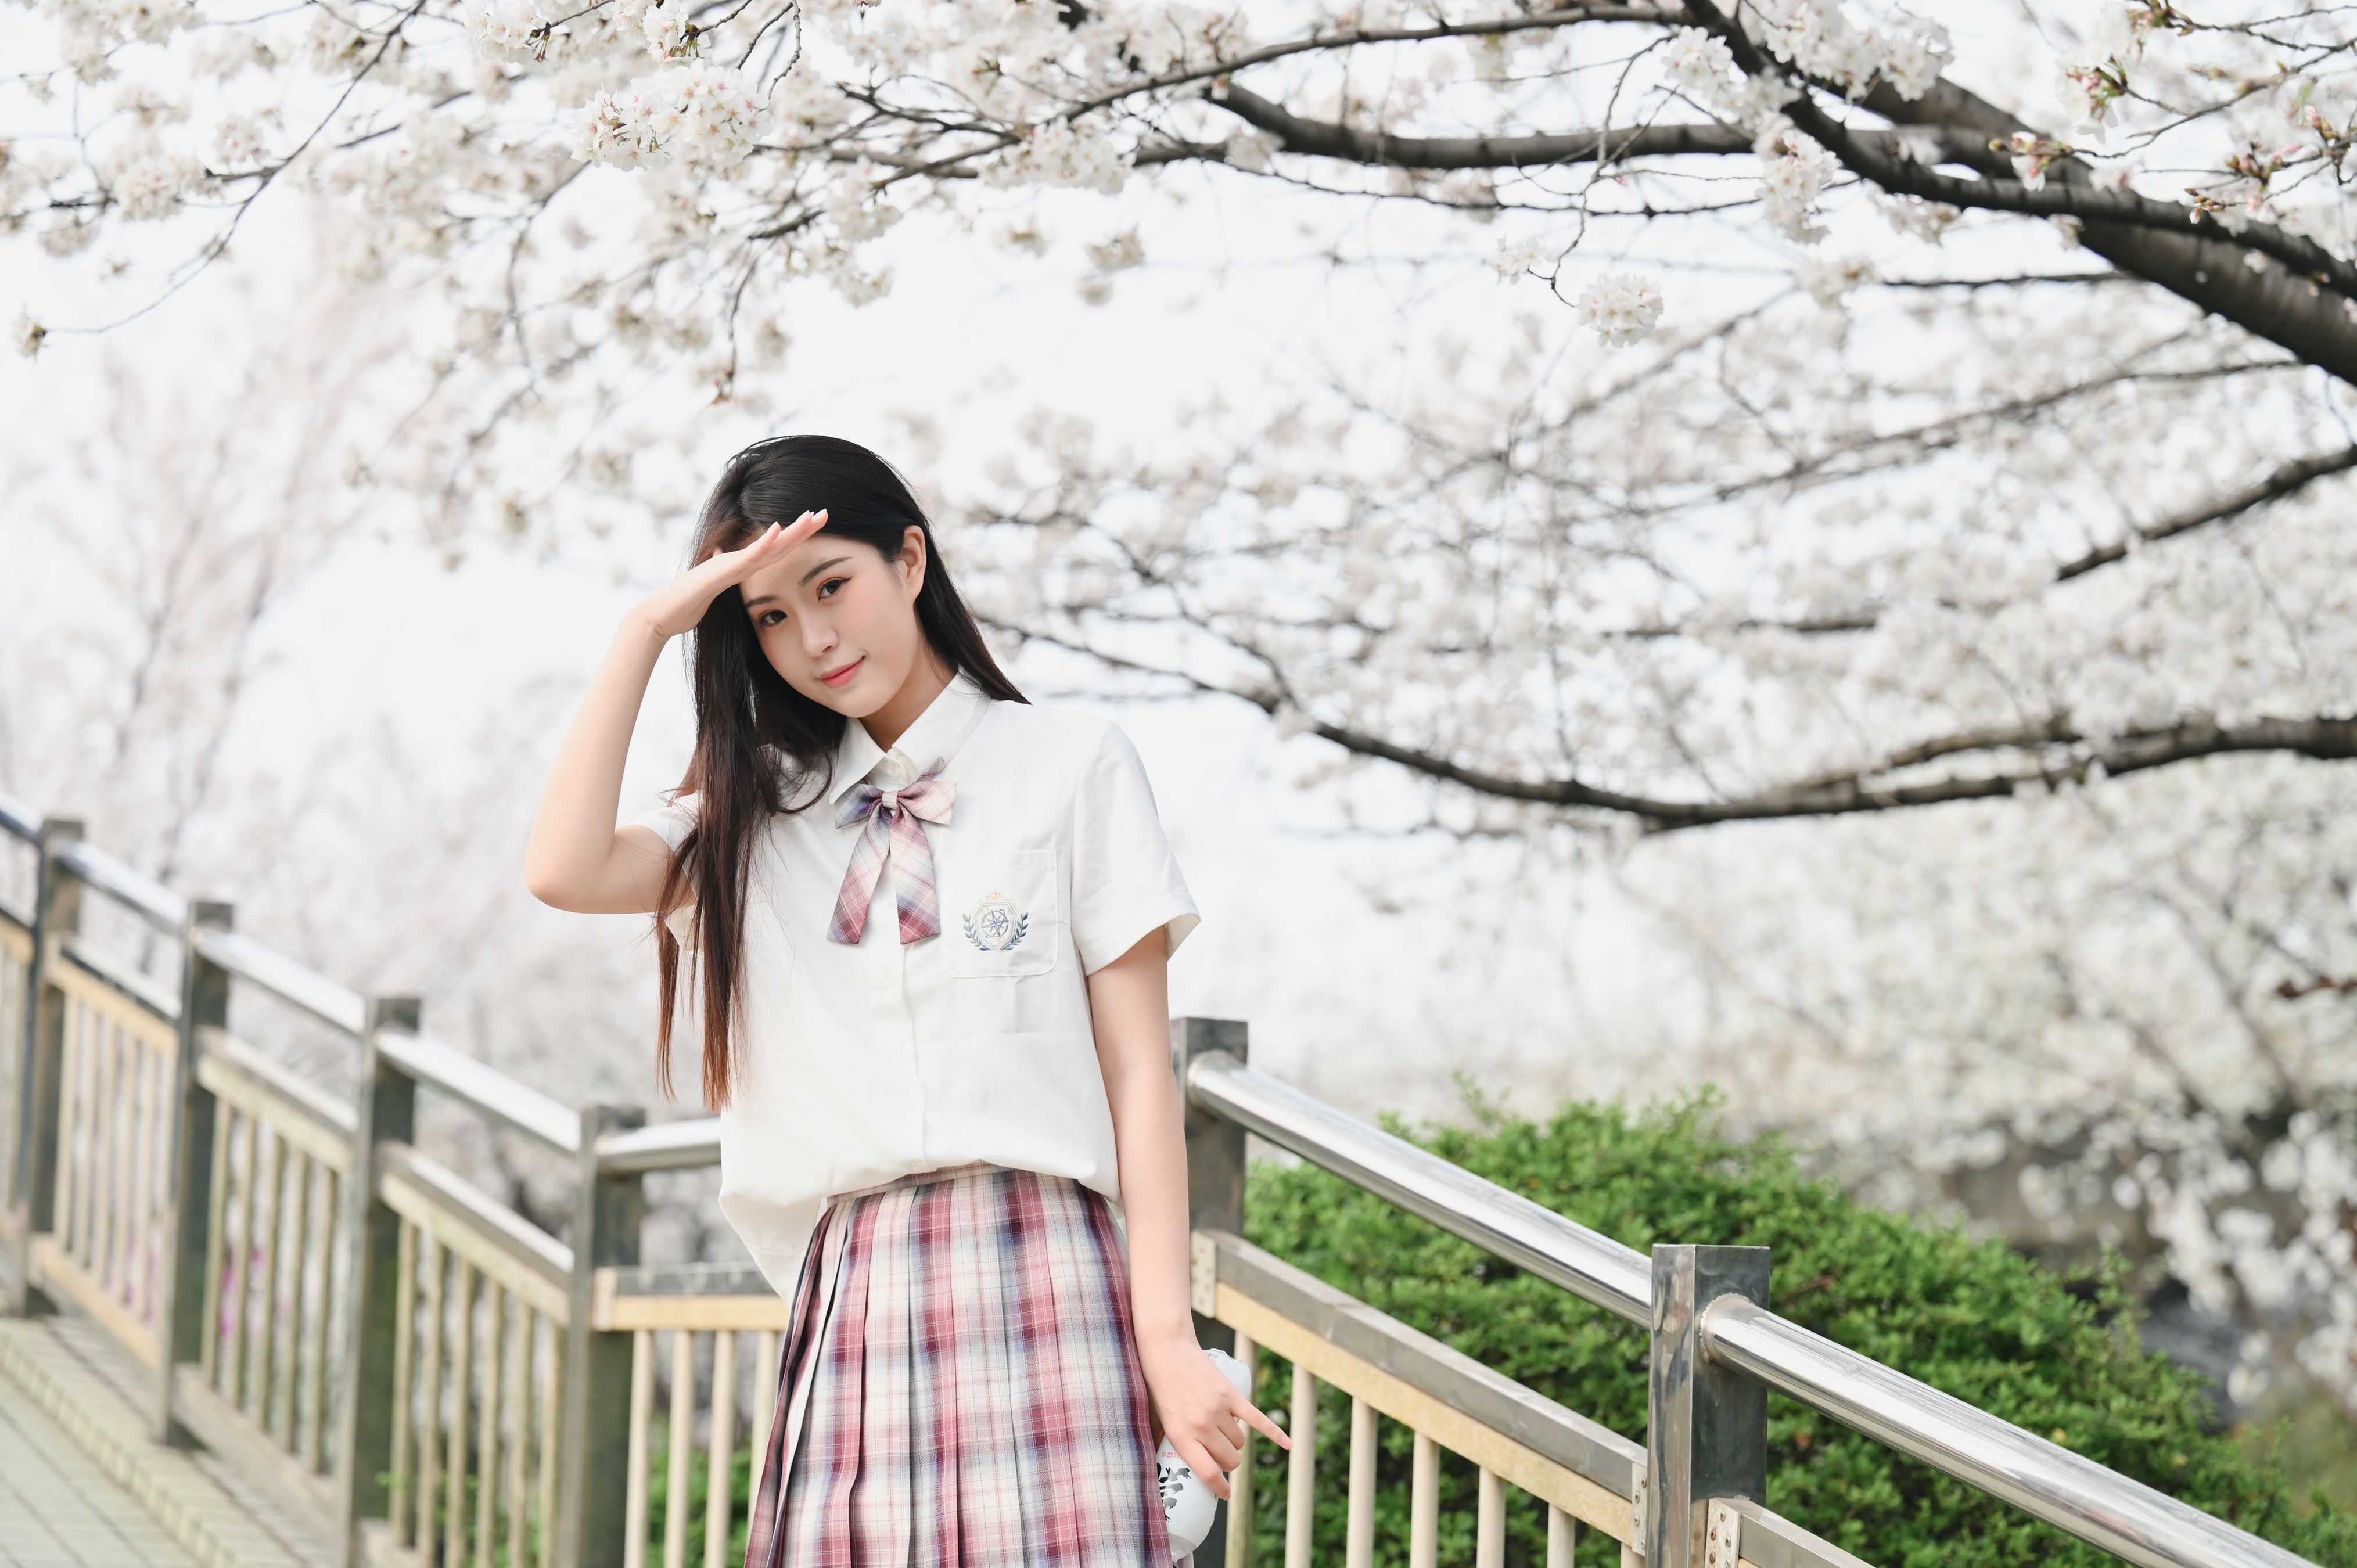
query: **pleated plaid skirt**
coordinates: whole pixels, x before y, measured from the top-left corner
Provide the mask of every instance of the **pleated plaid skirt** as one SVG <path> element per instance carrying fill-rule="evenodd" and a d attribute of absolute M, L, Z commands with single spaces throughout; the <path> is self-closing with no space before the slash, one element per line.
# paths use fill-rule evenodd
<path fill-rule="evenodd" d="M 1071 1179 L 979 1165 L 835 1198 L 809 1246 L 791 1314 L 776 1413 L 751 1519 L 746 1568 L 1168 1568 L 1170 1559 L 1154 1471 L 1149 1407 L 1133 1337 L 1125 1259 L 1106 1199 Z"/>

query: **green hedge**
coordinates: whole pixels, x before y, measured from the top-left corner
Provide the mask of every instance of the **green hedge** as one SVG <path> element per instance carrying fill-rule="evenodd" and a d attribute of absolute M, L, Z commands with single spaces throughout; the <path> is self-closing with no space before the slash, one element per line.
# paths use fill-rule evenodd
<path fill-rule="evenodd" d="M 1479 1130 L 1440 1130 L 1418 1140 L 1445 1157 L 1642 1251 L 1657 1241 L 1763 1245 L 1775 1249 L 1771 1305 L 1800 1324 L 2333 1568 L 2357 1568 L 2357 1518 L 2319 1500 L 2298 1513 L 2279 1474 L 2255 1466 L 2225 1437 L 2202 1432 L 2206 1404 L 2196 1378 L 2140 1349 L 2108 1282 L 2091 1303 L 2007 1248 L 1869 1208 L 1803 1174 L 1777 1140 L 1740 1143 L 1725 1136 L 1708 1100 L 1634 1117 L 1613 1106 L 1566 1104 L 1544 1124 L 1483 1112 Z M 1247 1230 L 1252 1241 L 1573 1409 L 1641 1442 L 1647 1413 L 1641 1331 L 1313 1167 L 1265 1165 L 1250 1176 Z M 1780 1397 L 1770 1402 L 1768 1506 L 1882 1568 L 1996 1568 L 2116 1561 Z M 1314 1562 L 1340 1563 L 1343 1552 L 1348 1401 L 1325 1391 Z M 1411 1436 L 1385 1421 L 1378 1466 L 1377 1562 L 1405 1564 Z M 1286 1456 L 1265 1442 L 1255 1444 L 1255 1561 L 1282 1563 Z M 1444 1463 L 1440 1562 L 1471 1563 L 1475 1474 L 1456 1459 Z M 1544 1563 L 1544 1526 L 1536 1502 L 1511 1493 L 1509 1563 Z M 1264 1409 L 1288 1402 L 1290 1368 L 1266 1356 L 1257 1391 Z M 1580 1568 L 1618 1564 L 1613 1542 L 1583 1530 Z"/>

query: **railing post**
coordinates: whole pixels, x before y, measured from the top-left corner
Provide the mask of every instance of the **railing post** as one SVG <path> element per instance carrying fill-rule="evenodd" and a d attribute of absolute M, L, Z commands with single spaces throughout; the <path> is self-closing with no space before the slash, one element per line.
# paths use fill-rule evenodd
<path fill-rule="evenodd" d="M 226 1028 L 231 975 L 201 956 L 197 942 L 201 929 L 230 929 L 234 918 L 231 904 L 193 900 L 182 933 L 182 988 L 167 1170 L 173 1178 L 166 1196 L 165 1234 L 170 1250 L 162 1271 L 158 1317 L 159 1359 L 155 1434 L 165 1443 L 184 1441 L 174 1418 L 177 1367 L 200 1359 L 207 1326 L 203 1320 L 216 1117 L 216 1098 L 198 1082 L 204 1030 Z"/>
<path fill-rule="evenodd" d="M 644 1125 L 644 1112 L 635 1108 L 592 1106 L 581 1110 L 575 1214 L 567 1233 L 575 1262 L 568 1299 L 555 1550 L 555 1568 L 615 1568 L 624 1558 L 632 1337 L 629 1332 L 599 1332 L 591 1326 L 595 1273 L 599 1267 L 637 1263 L 644 1205 L 640 1175 L 600 1175 L 596 1146 L 604 1133 Z"/>
<path fill-rule="evenodd" d="M 1242 1126 L 1189 1102 L 1184 1112 L 1190 1231 L 1219 1230 L 1243 1235 L 1244 1224 L 1246 1133 Z M 1224 1049 L 1241 1060 L 1248 1060 L 1248 1028 L 1245 1021 L 1189 1017 L 1171 1021 L 1172 1062 L 1184 1097 L 1188 1069 L 1198 1055 Z M 1227 1568 L 1228 1502 L 1219 1502 L 1211 1533 L 1193 1555 L 1194 1568 Z M 1207 1304 L 1199 1299 L 1193 1322 L 1199 1344 L 1233 1352 L 1234 1331 L 1199 1310 Z"/>
<path fill-rule="evenodd" d="M 33 1236 L 54 1229 L 59 1136 L 64 1010 L 62 997 L 49 983 L 57 947 L 78 929 L 81 883 L 57 864 L 59 853 L 83 836 L 80 821 L 51 818 L 42 825 L 32 933 L 33 957 L 27 983 L 18 1075 L 18 1116 L 10 1192 L 11 1225 L 16 1247 L 10 1307 L 17 1316 L 46 1305 L 30 1283 Z"/>
<path fill-rule="evenodd" d="M 1716 1300 L 1732 1294 L 1766 1306 L 1769 1294 L 1771 1250 L 1759 1247 L 1657 1245 L 1652 1249 L 1647 1492 L 1643 1524 L 1647 1568 L 1704 1568 L 1708 1503 L 1715 1497 L 1764 1501 L 1766 1462 L 1766 1385 L 1714 1362 L 1702 1351 L 1699 1331 L 1703 1316 Z"/>
<path fill-rule="evenodd" d="M 380 1200 L 375 1181 L 376 1151 L 382 1144 L 414 1141 L 415 1082 L 380 1056 L 379 1036 L 385 1031 L 413 1033 L 420 1027 L 422 1008 L 415 997 L 370 998 L 365 1017 L 352 1164 L 344 1185 L 341 1234 L 349 1251 L 341 1335 L 344 1352 L 334 1485 L 339 1514 L 333 1545 L 337 1568 L 353 1568 L 367 1559 L 361 1534 L 367 1521 L 387 1517 L 393 1402 L 407 1393 L 393 1382 L 398 1317 L 398 1217 Z"/>
<path fill-rule="evenodd" d="M 1189 1224 L 1192 1230 L 1222 1230 L 1243 1234 L 1245 1188 L 1245 1131 L 1239 1125 L 1189 1102 L 1185 1113 L 1185 1137 L 1189 1176 Z M 1189 1017 L 1171 1021 L 1172 1061 L 1184 1097 L 1188 1069 L 1196 1058 L 1214 1050 L 1227 1051 L 1241 1060 L 1248 1059 L 1248 1028 L 1244 1021 Z M 1199 1341 L 1206 1347 L 1233 1350 L 1233 1331 L 1199 1312 L 1194 1321 Z"/>

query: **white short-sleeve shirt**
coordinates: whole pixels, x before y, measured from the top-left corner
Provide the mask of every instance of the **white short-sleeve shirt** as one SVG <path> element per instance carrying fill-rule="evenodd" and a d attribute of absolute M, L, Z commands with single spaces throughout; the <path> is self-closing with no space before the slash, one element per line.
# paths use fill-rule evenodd
<path fill-rule="evenodd" d="M 1140 759 L 1119 728 L 1096 717 L 993 700 L 962 676 L 944 690 L 887 753 L 856 720 L 846 724 L 825 801 L 773 817 L 755 843 L 745 916 L 741 1034 L 732 1103 L 721 1112 L 722 1209 L 775 1289 L 791 1294 L 804 1247 L 829 1197 L 918 1172 L 980 1161 L 1070 1177 L 1119 1200 L 1112 1118 L 1095 1050 L 1085 977 L 1161 927 L 1173 951 L 1200 919 L 1169 850 Z M 826 936 L 860 825 L 834 825 L 840 797 L 864 779 L 894 788 L 939 762 L 956 789 L 950 823 L 927 822 L 940 897 L 941 935 L 900 944 L 893 866 L 879 878 L 862 941 L 850 946 Z M 692 795 L 635 819 L 676 848 L 695 819 Z"/>

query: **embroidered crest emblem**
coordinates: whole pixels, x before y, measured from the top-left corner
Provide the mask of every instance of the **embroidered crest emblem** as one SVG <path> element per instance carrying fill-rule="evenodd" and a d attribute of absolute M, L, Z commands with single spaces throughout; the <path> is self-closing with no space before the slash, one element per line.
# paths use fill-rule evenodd
<path fill-rule="evenodd" d="M 1012 899 L 995 890 L 963 918 L 964 931 L 974 946 L 986 951 L 1003 951 L 1018 945 L 1028 932 L 1028 912 L 1018 909 Z"/>

